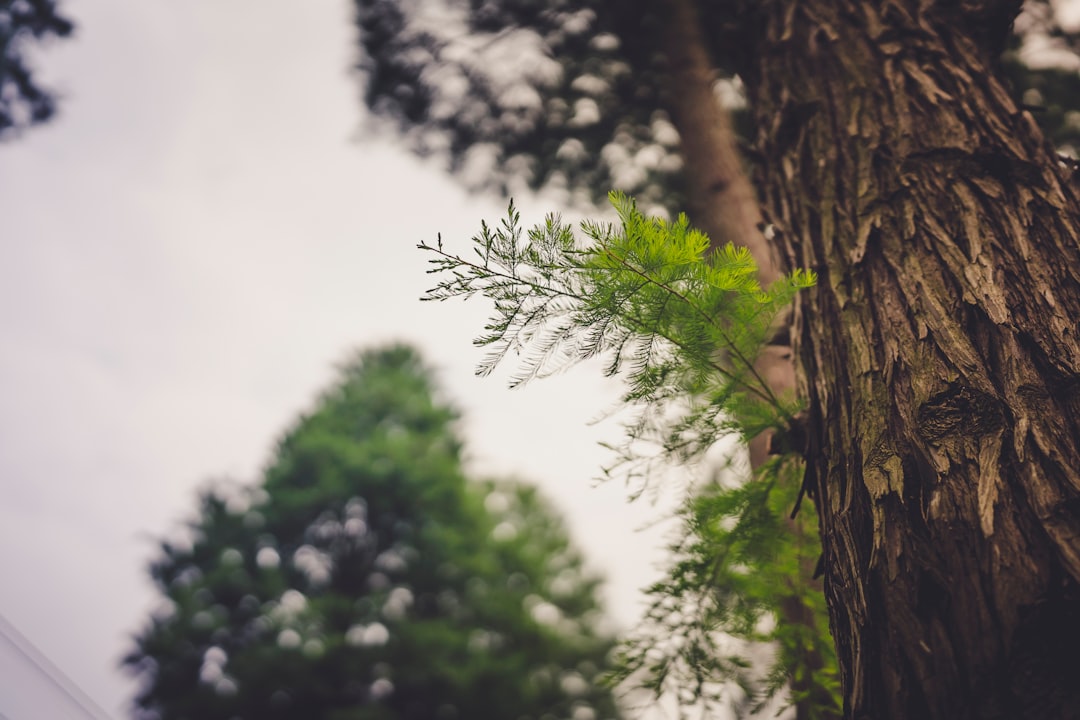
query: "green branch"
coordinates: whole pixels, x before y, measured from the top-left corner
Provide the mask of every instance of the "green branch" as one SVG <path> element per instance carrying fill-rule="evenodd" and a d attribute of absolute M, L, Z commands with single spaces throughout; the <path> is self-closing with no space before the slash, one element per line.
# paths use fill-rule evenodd
<path fill-rule="evenodd" d="M 436 254 L 431 272 L 444 278 L 423 297 L 426 301 L 483 295 L 493 303 L 493 313 L 476 344 L 493 348 L 477 371 L 487 375 L 513 348 L 523 355 L 513 385 L 598 355 L 611 355 L 604 372 L 625 378 L 624 404 L 637 408 L 638 417 L 625 425 L 625 442 L 615 466 L 632 477 L 648 476 L 658 461 L 688 463 L 699 459 L 723 434 L 734 431 L 747 440 L 767 428 L 785 428 L 798 410 L 794 401 L 779 399 L 754 366 L 777 322 L 798 291 L 816 283 L 814 273 L 799 270 L 763 289 L 757 279 L 757 268 L 748 251 L 728 244 L 710 253 L 708 237 L 690 227 L 684 215 L 672 222 L 644 217 L 629 198 L 615 192 L 609 197 L 619 217 L 618 224 L 581 223 L 582 240 L 553 215 L 523 236 L 514 204 L 496 231 L 484 224 L 473 242 L 480 264 L 456 255 L 421 242 L 420 249 Z M 681 512 L 686 536 L 672 548 L 675 559 L 668 578 L 652 587 L 645 632 L 623 642 L 620 679 L 645 671 L 643 685 L 659 693 L 670 690 L 707 704 L 724 695 L 715 684 L 734 681 L 761 706 L 796 677 L 829 689 L 833 671 L 799 665 L 809 646 L 815 656 L 831 658 L 827 632 L 808 640 L 804 628 L 779 627 L 763 636 L 756 628 L 760 618 L 776 614 L 782 599 L 793 594 L 822 619 L 825 605 L 819 594 L 796 592 L 792 583 L 806 554 L 805 537 L 817 537 L 803 515 L 796 530 L 786 516 L 801 486 L 801 464 L 790 456 L 767 462 L 754 477 L 730 488 L 716 484 L 691 494 Z M 780 647 L 777 662 L 765 679 L 750 682 L 745 658 L 719 656 L 718 630 L 747 642 L 776 641 Z M 643 447 L 655 442 L 661 450 L 653 457 L 644 456 Z"/>

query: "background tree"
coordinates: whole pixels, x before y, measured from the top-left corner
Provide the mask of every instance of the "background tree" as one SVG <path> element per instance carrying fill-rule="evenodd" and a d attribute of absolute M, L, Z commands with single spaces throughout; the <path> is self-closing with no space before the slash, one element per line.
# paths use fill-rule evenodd
<path fill-rule="evenodd" d="M 1080 714 L 1074 675 L 1077 668 L 1077 523 L 1073 505 L 1080 485 L 1075 389 L 1080 372 L 1074 319 L 1078 312 L 1077 206 L 1068 165 L 1059 158 L 1043 132 L 1069 131 L 1074 100 L 1055 94 L 1062 84 L 1005 56 L 1019 0 L 969 2 L 735 2 L 709 6 L 675 0 L 662 4 L 652 38 L 696 18 L 706 57 L 743 79 L 748 107 L 746 162 L 752 166 L 781 267 L 817 270 L 824 281 L 797 303 L 794 334 L 802 387 L 810 402 L 807 489 L 816 500 L 822 531 L 826 588 L 845 690 L 845 714 L 856 717 L 1047 717 Z M 401 76 L 368 88 L 375 109 L 393 113 L 398 106 L 386 89 L 415 104 L 402 117 L 409 126 L 427 124 L 431 52 L 402 53 Z M 728 217 L 739 218 L 741 202 L 724 203 L 729 182 L 686 185 L 705 188 Z M 668 69 L 700 67 L 643 39 L 642 43 L 607 44 L 664 54 Z M 462 18 L 500 16 L 491 3 L 460 5 Z M 694 131 L 672 112 L 689 168 Z M 395 38 L 411 38 L 408 13 L 398 13 Z M 694 35 L 684 34 L 686 57 L 703 57 Z M 1049 108 L 1019 105 L 1037 88 Z M 582 6 L 599 24 L 611 17 L 597 5 Z M 432 30 L 421 37 L 435 49 L 450 47 Z M 367 43 L 376 66 L 390 44 Z M 379 37 L 362 11 L 364 38 Z M 706 167 L 732 168 L 714 156 L 706 156 Z M 760 249 L 755 232 L 735 238 Z M 1029 12 L 1049 13 L 1049 3 L 1034 2 Z M 695 216 L 721 242 L 729 237 Z M 636 9 L 622 4 L 613 10 L 637 18 Z M 506 154 L 504 166 L 530 168 Z M 360 2 L 363 12 L 388 5 Z M 763 265 L 772 257 L 755 249 Z"/>
<path fill-rule="evenodd" d="M 68 37 L 74 29 L 73 23 L 58 12 L 56 1 L 48 0 L 1 0 L 0 5 L 0 140 L 9 137 L 22 128 L 49 120 L 56 111 L 55 97 L 51 91 L 42 87 L 34 77 L 27 51 L 31 42 L 43 42 L 52 37 Z"/>
<path fill-rule="evenodd" d="M 222 486 L 201 495 L 190 544 L 166 541 L 150 571 L 164 598 L 164 609 L 153 614 L 125 662 L 144 682 L 136 701 L 139 718 L 261 718 L 390 719 L 558 717 L 609 718 L 618 715 L 611 695 L 595 683 L 612 643 L 597 630 L 604 622 L 595 597 L 597 580 L 586 573 L 557 516 L 533 488 L 516 484 L 467 482 L 462 474 L 459 442 L 453 431 L 454 412 L 436 399 L 429 372 L 412 349 L 393 347 L 364 353 L 343 369 L 341 381 L 282 439 L 260 485 L 248 488 Z"/>

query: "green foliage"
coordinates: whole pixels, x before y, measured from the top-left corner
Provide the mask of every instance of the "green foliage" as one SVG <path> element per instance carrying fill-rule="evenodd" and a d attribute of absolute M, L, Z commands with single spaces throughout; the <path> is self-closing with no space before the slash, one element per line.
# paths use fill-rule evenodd
<path fill-rule="evenodd" d="M 475 344 L 492 348 L 477 370 L 486 376 L 511 350 L 524 357 L 511 386 L 562 370 L 571 363 L 604 355 L 606 375 L 624 374 L 627 389 L 622 400 L 641 411 L 627 429 L 630 445 L 639 440 L 659 442 L 665 453 L 686 462 L 697 458 L 714 443 L 719 433 L 734 431 L 749 439 L 768 427 L 783 427 L 799 408 L 793 398 L 777 398 L 752 364 L 769 337 L 778 316 L 799 290 L 815 283 L 814 273 L 799 271 L 763 290 L 756 279 L 757 267 L 747 250 L 729 244 L 707 255 L 708 239 L 682 216 L 673 222 L 643 216 L 626 196 L 612 192 L 611 202 L 619 216 L 619 225 L 586 222 L 580 227 L 591 243 L 580 247 L 572 229 L 553 216 L 523 236 L 519 215 L 511 203 L 508 216 L 495 231 L 485 224 L 474 240 L 475 260 L 445 253 L 441 246 L 418 246 L 437 254 L 432 272 L 447 275 L 423 299 L 438 300 L 482 294 L 493 300 L 495 313 Z M 636 457 L 628 444 L 626 461 Z"/>
<path fill-rule="evenodd" d="M 800 409 L 795 398 L 777 398 L 753 365 L 795 293 L 814 284 L 814 273 L 799 271 L 763 289 L 757 281 L 757 267 L 746 249 L 728 245 L 708 253 L 709 239 L 681 216 L 674 222 L 644 217 L 629 198 L 612 193 L 618 224 L 581 223 L 584 242 L 554 216 L 524 234 L 514 205 L 497 230 L 485 225 L 473 240 L 475 259 L 447 253 L 441 244 L 419 246 L 434 255 L 432 272 L 443 277 L 424 299 L 439 300 L 483 294 L 494 303 L 494 314 L 476 343 L 492 349 L 477 370 L 486 375 L 512 351 L 522 358 L 512 386 L 556 372 L 576 362 L 603 355 L 607 374 L 625 378 L 624 402 L 637 410 L 610 473 L 619 472 L 646 484 L 659 463 L 698 461 L 725 433 L 747 440 L 767 429 L 786 431 Z M 838 708 L 834 651 L 828 633 L 823 596 L 806 582 L 820 549 L 812 519 L 787 517 L 801 489 L 802 463 L 790 455 L 767 462 L 753 477 L 730 486 L 716 481 L 693 491 L 682 509 L 683 537 L 673 548 L 675 560 L 666 579 L 648 590 L 653 602 L 642 629 L 623 643 L 617 680 L 631 679 L 659 694 L 670 690 L 686 706 L 727 701 L 738 710 L 757 713 L 785 686 L 791 687 L 790 699 L 826 716 Z M 765 678 L 752 678 L 746 655 L 724 649 L 735 637 L 749 643 L 775 641 L 780 651 Z M 765 619 L 795 613 L 803 622 L 764 629 Z M 734 681 L 746 692 L 734 698 L 727 684 Z M 659 452 L 644 453 L 646 445 L 657 445 Z"/>
<path fill-rule="evenodd" d="M 166 541 L 150 572 L 166 603 L 139 634 L 126 663 L 143 681 L 136 701 L 138 718 L 296 718 L 334 720 L 539 717 L 549 712 L 565 718 L 588 709 L 599 719 L 618 715 L 609 691 L 598 684 L 612 642 L 598 633 L 597 580 L 586 574 L 560 520 L 533 488 L 511 483 L 472 483 L 461 474 L 460 445 L 453 431 L 454 411 L 435 400 L 429 372 L 412 349 L 396 347 L 366 353 L 343 369 L 342 378 L 282 440 L 261 484 L 247 488 L 221 486 L 202 494 L 189 545 Z"/>
<path fill-rule="evenodd" d="M 682 537 L 670 548 L 674 559 L 666 578 L 646 590 L 651 602 L 642 625 L 622 644 L 616 680 L 644 677 L 643 685 L 658 694 L 668 692 L 680 698 L 685 706 L 729 704 L 739 718 L 775 706 L 777 693 L 789 688 L 788 703 L 801 705 L 813 719 L 839 716 L 839 679 L 823 593 L 808 579 L 821 550 L 814 517 L 805 513 L 790 517 L 801 482 L 802 466 L 793 456 L 772 458 L 750 481 L 731 483 L 718 476 L 688 498 L 681 514 L 683 521 Z M 766 653 L 772 654 L 771 667 L 761 676 L 755 676 L 750 658 Z M 742 697 L 732 695 L 724 683 L 733 683 L 743 691 Z M 773 652 L 764 643 L 775 643 Z M 801 622 L 784 622 L 797 617 Z"/>

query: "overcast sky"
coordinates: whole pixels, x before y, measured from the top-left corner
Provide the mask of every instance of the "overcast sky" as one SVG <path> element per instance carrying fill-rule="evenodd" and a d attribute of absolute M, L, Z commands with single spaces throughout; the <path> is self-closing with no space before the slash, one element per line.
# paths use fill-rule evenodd
<path fill-rule="evenodd" d="M 363 118 L 355 79 L 349 75 L 355 44 L 349 4 L 343 0 L 268 2 L 264 0 L 85 0 L 64 5 L 79 27 L 76 40 L 48 47 L 36 63 L 64 96 L 58 120 L 0 149 L 0 612 L 116 719 L 126 716 L 134 685 L 117 670 L 118 659 L 156 599 L 143 575 L 156 537 L 172 532 L 193 509 L 193 490 L 211 477 L 255 479 L 276 437 L 333 377 L 333 367 L 355 348 L 397 338 L 417 343 L 439 370 L 443 387 L 466 413 L 464 432 L 476 472 L 515 474 L 541 484 L 565 511 L 593 566 L 607 574 L 609 605 L 623 624 L 637 614 L 638 589 L 655 575 L 662 538 L 634 530 L 661 513 L 644 502 L 628 506 L 623 487 L 589 482 L 607 456 L 596 441 L 616 436 L 615 426 L 586 424 L 614 403 L 618 387 L 601 379 L 597 364 L 513 393 L 502 382 L 471 377 L 479 353 L 470 343 L 486 315 L 483 303 L 427 305 L 416 300 L 430 283 L 415 244 L 438 233 L 462 250 L 482 218 L 497 219 L 505 209 L 501 200 L 469 198 L 435 166 L 417 161 L 387 140 L 357 137 Z M 0 718 L 23 720 L 85 718 L 11 648 L 0 641 Z M 552 207 L 532 198 L 517 198 L 527 220 L 538 220 Z"/>

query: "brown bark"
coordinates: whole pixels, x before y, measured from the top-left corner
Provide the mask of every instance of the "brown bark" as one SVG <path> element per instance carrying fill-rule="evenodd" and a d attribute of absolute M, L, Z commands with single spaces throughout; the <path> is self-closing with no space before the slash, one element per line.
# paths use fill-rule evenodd
<path fill-rule="evenodd" d="M 762 231 L 763 221 L 758 196 L 744 168 L 730 114 L 720 103 L 715 90 L 716 72 L 705 45 L 699 16 L 693 0 L 666 0 L 666 23 L 661 40 L 670 82 L 667 95 L 667 106 L 680 136 L 680 151 L 683 158 L 687 200 L 687 213 L 694 223 L 709 235 L 712 249 L 730 243 L 747 247 L 757 262 L 761 284 L 768 285 L 781 276 L 776 256 Z M 794 368 L 788 347 L 770 346 L 755 367 L 779 398 L 795 389 Z M 767 457 L 768 436 L 762 436 L 751 441 L 751 465 L 756 469 Z"/>
<path fill-rule="evenodd" d="M 761 178 L 785 267 L 817 270 L 820 284 L 797 301 L 795 343 L 802 387 L 810 403 L 808 483 L 817 501 L 825 559 L 826 590 L 845 692 L 845 715 L 854 718 L 1080 718 L 1080 239 L 1080 205 L 1030 116 L 1016 107 L 989 64 L 1002 21 L 1018 2 L 931 2 L 927 0 L 786 0 L 760 4 L 765 23 L 747 80 L 765 162 Z"/>
<path fill-rule="evenodd" d="M 687 198 L 687 214 L 709 235 L 714 248 L 730 242 L 748 247 L 758 262 L 761 280 L 767 285 L 779 276 L 769 245 L 759 228 L 762 218 L 755 189 L 744 171 L 729 113 L 720 103 L 715 92 L 716 72 L 705 46 L 697 10 L 692 0 L 667 0 L 661 49 L 665 57 L 669 83 L 666 101 L 673 123 L 680 133 L 680 151 L 683 158 Z"/>

